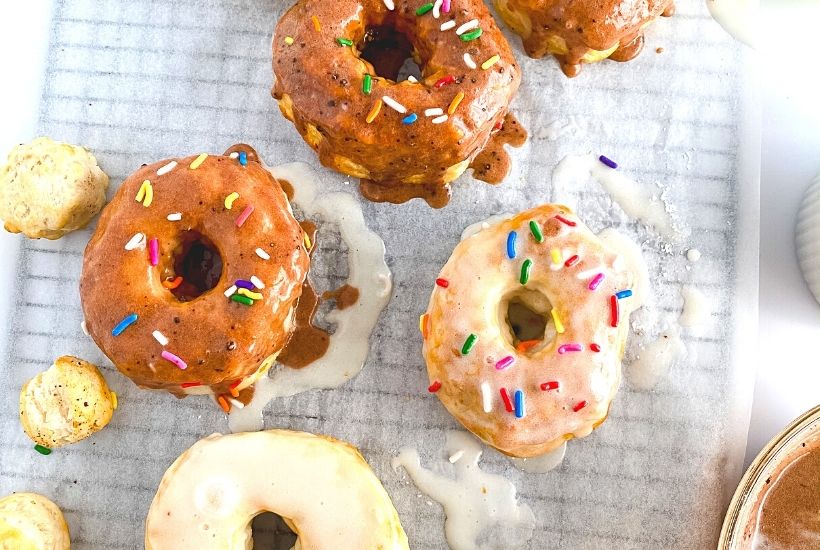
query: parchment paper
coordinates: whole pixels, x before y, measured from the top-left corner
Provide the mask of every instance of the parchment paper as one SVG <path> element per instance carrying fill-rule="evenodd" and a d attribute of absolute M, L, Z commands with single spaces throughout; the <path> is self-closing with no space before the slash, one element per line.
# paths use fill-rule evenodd
<path fill-rule="evenodd" d="M 586 68 L 577 79 L 565 79 L 554 61 L 526 59 L 516 36 L 508 35 L 524 68 L 524 83 L 513 108 L 532 137 L 515 155 L 514 171 L 503 185 L 492 188 L 465 175 L 455 186 L 452 204 L 438 212 L 419 201 L 400 206 L 364 203 L 366 219 L 385 240 L 395 291 L 372 338 L 372 352 L 361 375 L 342 388 L 310 392 L 274 402 L 266 412 L 265 425 L 331 434 L 359 446 L 394 499 L 413 548 L 445 549 L 442 512 L 388 465 L 400 446 L 415 445 L 426 459 L 441 458 L 445 431 L 458 425 L 427 390 L 417 320 L 426 307 L 433 280 L 467 225 L 496 213 L 520 210 L 551 199 L 574 200 L 579 214 L 595 231 L 615 226 L 642 244 L 655 292 L 658 323 L 642 323 L 628 350 L 633 355 L 681 310 L 680 285 L 698 286 L 715 304 L 711 320 L 700 333 L 683 332 L 688 354 L 653 391 L 632 390 L 627 376 L 606 423 L 590 437 L 570 444 L 563 466 L 545 475 L 524 474 L 493 450 L 485 452 L 484 468 L 509 476 L 538 519 L 529 548 L 706 548 L 714 545 L 728 495 L 738 479 L 743 456 L 753 375 L 746 349 L 754 344 L 757 289 L 757 148 L 747 53 L 711 20 L 702 1 L 681 0 L 676 16 L 651 25 L 644 54 L 629 64 L 607 62 Z M 277 18 L 290 2 L 254 0 L 57 0 L 38 125 L 42 134 L 90 147 L 116 185 L 142 163 L 205 151 L 217 154 L 238 141 L 253 144 L 270 165 L 301 159 L 317 167 L 330 190 L 357 192 L 355 181 L 322 168 L 271 99 L 270 37 Z M 163 472 L 180 453 L 202 436 L 228 428 L 224 414 L 206 398 L 184 399 L 142 391 L 120 375 L 81 331 L 78 284 L 83 248 L 91 232 L 87 229 L 56 242 L 24 241 L 18 253 L 7 252 L 3 267 L 19 274 L 9 293 L 11 321 L 4 331 L 6 354 L 0 373 L 0 494 L 34 490 L 52 498 L 65 510 L 76 549 L 142 547 L 144 516 Z M 44 457 L 34 452 L 17 419 L 17 398 L 21 384 L 66 352 L 99 363 L 121 402 L 110 426 L 88 440 Z M 626 215 L 593 180 L 573 189 L 552 189 L 550 174 L 563 155 L 591 152 L 617 159 L 626 174 L 662 195 L 682 228 L 680 242 L 670 243 Z M 327 236 L 315 276 L 319 288 L 338 285 L 345 263 L 334 236 Z M 697 264 L 688 264 L 683 253 L 691 246 L 704 254 Z M 111 300 L 116 300 L 118 281 L 111 281 Z M 505 548 L 503 539 L 489 547 Z"/>

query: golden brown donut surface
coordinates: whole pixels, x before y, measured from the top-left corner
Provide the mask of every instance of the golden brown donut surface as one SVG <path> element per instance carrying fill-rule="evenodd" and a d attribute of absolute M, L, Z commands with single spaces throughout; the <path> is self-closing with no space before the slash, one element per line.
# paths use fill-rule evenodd
<path fill-rule="evenodd" d="M 383 0 L 300 0 L 279 20 L 273 41 L 273 65 L 276 81 L 273 93 L 285 115 L 317 152 L 323 165 L 362 179 L 364 184 L 403 188 L 404 197 L 391 199 L 395 202 L 440 191 L 447 183 L 458 177 L 487 145 L 492 133 L 500 128 L 520 81 L 520 72 L 509 46 L 483 2 L 476 0 L 454 1 L 448 14 L 435 10 L 416 15 L 426 3 L 420 0 L 397 0 L 392 11 Z M 421 71 L 419 82 L 394 81 L 405 56 L 411 52 Z M 380 193 L 367 192 L 369 199 Z M 364 83 L 370 75 L 370 88 Z"/>
<path fill-rule="evenodd" d="M 175 393 L 225 392 L 247 387 L 287 342 L 291 312 L 300 294 L 309 263 L 301 229 L 278 182 L 256 160 L 255 154 L 249 147 L 241 157 L 196 155 L 147 165 L 125 180 L 110 204 L 104 210 L 96 230 L 85 251 L 80 289 L 87 328 L 95 341 L 121 372 L 143 387 L 165 389 Z M 231 298 L 225 293 L 239 280 L 250 281 L 252 277 L 265 287 L 249 289 L 251 306 Z M 152 193 L 143 193 L 142 202 L 135 200 L 147 180 Z M 152 240 L 157 243 L 156 265 L 152 265 Z M 131 316 L 132 323 L 119 331 L 114 328 Z"/>
<path fill-rule="evenodd" d="M 578 75 L 581 62 L 592 62 L 607 58 L 619 61 L 628 61 L 639 54 L 644 44 L 643 28 L 660 15 L 671 16 L 674 12 L 674 0 L 640 0 L 634 1 L 610 0 L 494 0 L 498 12 L 510 27 L 521 36 L 526 53 L 533 58 L 539 58 L 551 53 L 558 58 L 563 71 L 570 77 Z"/>

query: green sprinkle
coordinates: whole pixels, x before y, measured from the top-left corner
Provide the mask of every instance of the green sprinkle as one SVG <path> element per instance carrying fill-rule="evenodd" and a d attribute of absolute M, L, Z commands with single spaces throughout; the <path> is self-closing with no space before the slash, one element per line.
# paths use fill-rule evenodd
<path fill-rule="evenodd" d="M 530 276 L 530 271 L 533 263 L 531 259 L 526 259 L 523 263 L 521 269 L 520 279 L 520 283 L 523 285 L 527 284 Z"/>
<path fill-rule="evenodd" d="M 52 453 L 52 450 L 48 448 L 38 444 L 37 443 L 34 447 L 35 450 L 41 454 L 46 456 Z"/>
<path fill-rule="evenodd" d="M 464 343 L 461 350 L 461 355 L 466 355 L 470 352 L 478 338 L 477 335 L 471 333 L 467 338 Z"/>
<path fill-rule="evenodd" d="M 344 46 L 351 46 L 353 45 L 353 41 L 345 38 L 339 37 L 340 38 L 336 38 L 336 41 L 339 45 Z"/>
<path fill-rule="evenodd" d="M 233 294 L 230 298 L 232 300 L 249 306 L 254 304 L 254 301 L 250 298 L 246 296 L 237 294 Z"/>
<path fill-rule="evenodd" d="M 538 243 L 542 243 L 544 239 L 542 232 L 536 221 L 532 220 L 528 223 L 533 236 Z"/>
<path fill-rule="evenodd" d="M 427 3 L 418 8 L 415 13 L 417 16 L 421 16 L 433 10 L 434 4 L 432 3 Z"/>
<path fill-rule="evenodd" d="M 365 74 L 362 85 L 362 92 L 366 95 L 370 95 L 372 90 L 372 78 L 370 74 Z"/>
<path fill-rule="evenodd" d="M 460 40 L 467 42 L 474 40 L 480 37 L 483 32 L 481 28 L 477 28 L 460 36 Z"/>

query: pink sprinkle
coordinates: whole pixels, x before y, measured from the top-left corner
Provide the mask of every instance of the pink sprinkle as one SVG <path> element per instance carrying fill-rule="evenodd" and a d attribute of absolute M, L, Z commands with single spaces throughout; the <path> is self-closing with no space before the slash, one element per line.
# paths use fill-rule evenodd
<path fill-rule="evenodd" d="M 583 346 L 578 343 L 572 343 L 568 344 L 561 345 L 558 349 L 558 354 L 564 354 L 568 352 L 579 352 L 583 350 Z"/>
<path fill-rule="evenodd" d="M 597 288 L 604 279 L 605 277 L 606 276 L 602 273 L 598 273 L 591 281 L 588 286 L 589 290 L 593 291 L 597 289 Z"/>
<path fill-rule="evenodd" d="M 153 266 L 157 266 L 159 262 L 159 243 L 157 238 L 152 238 L 149 242 L 149 254 L 150 264 Z"/>
<path fill-rule="evenodd" d="M 441 9 L 443 13 L 449 13 L 451 8 L 451 0 L 443 0 L 442 4 Z"/>
<path fill-rule="evenodd" d="M 183 370 L 187 369 L 187 365 L 182 359 L 166 350 L 161 353 L 161 357 L 172 363 L 180 369 Z"/>
<path fill-rule="evenodd" d="M 235 223 L 237 227 L 241 227 L 245 222 L 254 210 L 254 205 L 248 205 L 237 218 Z"/>
<path fill-rule="evenodd" d="M 515 360 L 513 356 L 506 356 L 498 361 L 494 367 L 498 370 L 503 370 L 507 368 L 513 364 Z"/>

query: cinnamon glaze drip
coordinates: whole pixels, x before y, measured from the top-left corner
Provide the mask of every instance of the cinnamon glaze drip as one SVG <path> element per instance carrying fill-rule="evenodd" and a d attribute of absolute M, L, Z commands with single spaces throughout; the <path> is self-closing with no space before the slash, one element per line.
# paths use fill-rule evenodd
<path fill-rule="evenodd" d="M 511 167 L 511 158 L 503 146 L 508 144 L 514 147 L 520 147 L 525 143 L 528 134 L 513 114 L 507 113 L 500 129 L 492 135 L 487 145 L 474 159 L 469 167 L 473 169 L 473 177 L 490 184 L 498 184 L 507 176 Z"/>
<path fill-rule="evenodd" d="M 343 310 L 353 305 L 359 300 L 359 289 L 355 287 L 346 284 L 333 291 L 327 291 L 322 294 L 322 300 L 328 301 L 331 300 L 335 301 L 336 309 Z"/>
<path fill-rule="evenodd" d="M 450 201 L 451 193 L 449 185 L 437 184 L 418 184 L 414 185 L 402 184 L 379 183 L 371 180 L 361 179 L 360 184 L 360 191 L 365 198 L 373 202 L 388 202 L 394 204 L 400 204 L 416 198 L 420 198 L 426 201 L 430 207 L 439 209 L 447 205 Z"/>

